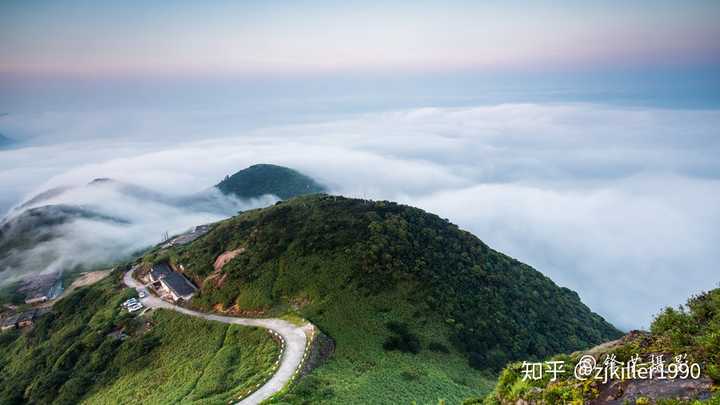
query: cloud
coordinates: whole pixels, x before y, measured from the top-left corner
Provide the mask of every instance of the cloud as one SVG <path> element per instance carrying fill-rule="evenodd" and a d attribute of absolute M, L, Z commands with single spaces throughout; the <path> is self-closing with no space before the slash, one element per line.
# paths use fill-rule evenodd
<path fill-rule="evenodd" d="M 717 197 L 720 193 L 720 183 L 710 184 L 703 180 L 675 177 L 655 178 L 639 177 L 620 181 L 612 187 L 603 186 L 588 190 L 556 190 L 509 184 L 478 185 L 466 189 L 437 193 L 411 202 L 462 224 L 495 248 L 534 266 L 558 283 L 575 289 L 589 306 L 622 327 L 648 326 L 650 317 L 664 305 L 679 304 L 692 294 L 716 286 L 718 281 L 715 265 L 720 259 L 715 243 L 720 237 L 717 225 L 720 218 Z M 667 188 L 672 189 L 675 196 L 669 198 Z M 656 187 L 648 187 L 647 183 L 655 183 Z"/>
<path fill-rule="evenodd" d="M 278 200 L 273 196 L 264 196 L 256 199 L 242 200 L 226 196 L 214 189 L 191 195 L 186 198 L 177 198 L 135 186 L 114 181 L 103 181 L 64 190 L 47 198 L 35 200 L 11 211 L 4 223 L 0 223 L 3 232 L 0 236 L 0 248 L 7 247 L 0 271 L 0 284 L 12 282 L 34 272 L 49 273 L 67 270 L 111 265 L 163 240 L 165 234 L 172 236 L 189 230 L 197 225 L 217 222 L 240 211 L 270 205 Z M 11 239 L 19 236 L 23 238 L 34 238 L 29 246 L 14 247 Z M 46 215 L 48 207 L 72 207 L 70 211 L 56 210 Z M 65 221 L 57 223 L 63 217 Z"/>
<path fill-rule="evenodd" d="M 1 153 L 0 179 L 18 199 L 59 184 L 83 184 L 95 177 L 110 177 L 174 195 L 202 191 L 230 173 L 261 161 L 294 167 L 329 185 L 334 193 L 358 197 L 396 200 L 440 214 L 472 232 L 494 248 L 530 264 L 562 285 L 576 290 L 590 307 L 623 328 L 647 326 L 652 315 L 664 306 L 680 304 L 692 293 L 717 286 L 716 263 L 720 262 L 720 230 L 720 139 L 715 128 L 720 127 L 720 111 L 613 107 L 583 104 L 505 104 L 470 108 L 432 108 L 365 114 L 322 122 L 234 130 L 235 118 L 213 114 L 163 114 L 152 117 L 152 125 L 127 125 L 122 135 L 104 137 L 95 130 L 105 125 L 77 126 L 70 141 L 60 141 L 55 134 L 34 130 L 35 147 Z M 174 211 L 142 219 L 144 233 L 157 234 L 173 226 Z M 117 209 L 143 210 L 153 208 L 121 201 Z M 183 226 L 207 219 L 188 217 Z M 111 114 L 91 121 L 118 120 Z"/>

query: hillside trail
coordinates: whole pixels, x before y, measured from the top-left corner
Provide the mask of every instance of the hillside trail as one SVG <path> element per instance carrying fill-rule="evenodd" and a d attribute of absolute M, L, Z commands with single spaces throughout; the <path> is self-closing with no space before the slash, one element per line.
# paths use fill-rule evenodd
<path fill-rule="evenodd" d="M 135 267 L 124 274 L 123 281 L 129 287 L 145 293 L 145 298 L 139 299 L 147 308 L 161 308 L 175 311 L 186 315 L 223 323 L 259 327 L 273 331 L 281 336 L 284 348 L 278 369 L 268 381 L 254 392 L 237 403 L 241 405 L 256 405 L 283 389 L 291 380 L 302 363 L 308 339 L 307 336 L 315 327 L 310 323 L 300 326 L 295 325 L 285 320 L 277 318 L 241 318 L 198 312 L 169 303 L 149 293 L 144 285 L 135 279 L 133 275 Z"/>

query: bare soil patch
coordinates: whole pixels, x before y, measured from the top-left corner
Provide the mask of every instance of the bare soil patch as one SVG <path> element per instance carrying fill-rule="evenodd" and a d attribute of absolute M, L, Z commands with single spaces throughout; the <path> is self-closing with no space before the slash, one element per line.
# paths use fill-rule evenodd
<path fill-rule="evenodd" d="M 245 251 L 245 247 L 242 247 L 231 251 L 228 251 L 218 256 L 214 263 L 214 271 L 219 272 L 222 268 L 222 267 L 237 256 Z"/>
<path fill-rule="evenodd" d="M 76 289 L 94 284 L 108 276 L 112 272 L 112 268 L 108 270 L 105 270 L 89 272 L 82 273 L 82 275 L 73 281 L 73 282 L 70 286 L 66 288 L 58 299 L 60 299 L 70 294 Z"/>

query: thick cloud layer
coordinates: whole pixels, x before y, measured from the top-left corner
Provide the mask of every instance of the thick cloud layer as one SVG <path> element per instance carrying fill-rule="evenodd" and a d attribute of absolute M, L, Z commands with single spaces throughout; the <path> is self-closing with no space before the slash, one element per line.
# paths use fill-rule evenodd
<path fill-rule="evenodd" d="M 0 153 L 0 182 L 18 197 L 62 184 L 80 184 L 97 177 L 109 177 L 177 195 L 203 190 L 227 175 L 257 162 L 274 163 L 296 168 L 327 184 L 335 193 L 368 198 L 397 200 L 435 212 L 471 231 L 493 247 L 535 267 L 562 285 L 578 291 L 586 304 L 622 328 L 647 326 L 652 315 L 664 306 L 680 304 L 691 294 L 718 285 L 716 266 L 720 256 L 720 164 L 719 111 L 625 108 L 594 105 L 509 104 L 471 108 L 445 109 L 435 108 L 369 114 L 321 123 L 233 130 L 233 118 L 164 115 L 153 118 L 152 125 L 128 125 L 106 137 L 100 124 L 89 127 L 66 125 L 81 119 L 62 118 L 72 136 L 62 143 L 51 123 L 45 121 L 42 128 L 22 125 L 15 117 L 14 128 L 25 128 L 37 146 Z M 154 215 L 152 205 L 120 203 L 116 209 L 136 211 L 141 224 L 136 235 L 160 235 L 162 231 L 213 219 L 170 212 Z M 117 118 L 93 117 L 99 123 Z"/>
<path fill-rule="evenodd" d="M 226 196 L 214 188 L 184 197 L 172 197 L 139 187 L 110 180 L 104 180 L 77 187 L 60 187 L 39 195 L 11 211 L 0 224 L 0 250 L 5 250 L 0 257 L 0 285 L 20 279 L 29 274 L 37 272 L 43 273 L 60 272 L 71 269 L 110 265 L 150 246 L 160 243 L 166 237 L 187 231 L 197 225 L 215 222 L 232 215 L 239 211 L 269 205 L 278 200 L 273 195 L 251 200 L 241 200 Z"/>

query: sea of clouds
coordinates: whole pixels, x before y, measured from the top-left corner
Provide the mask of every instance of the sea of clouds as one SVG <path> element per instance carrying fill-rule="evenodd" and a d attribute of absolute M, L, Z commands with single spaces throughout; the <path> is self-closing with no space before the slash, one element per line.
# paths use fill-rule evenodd
<path fill-rule="evenodd" d="M 719 286 L 720 248 L 720 111 L 639 108 L 581 104 L 507 104 L 469 108 L 432 108 L 360 114 L 318 121 L 266 127 L 241 127 L 231 113 L 136 113 L 13 115 L 0 119 L 0 132 L 21 137 L 27 146 L 0 152 L 0 209 L 6 210 L 37 193 L 55 186 L 84 184 L 98 177 L 108 177 L 174 196 L 204 191 L 228 174 L 256 163 L 274 163 L 295 168 L 326 184 L 333 193 L 365 198 L 396 200 L 434 212 L 471 231 L 490 246 L 535 267 L 561 285 L 576 290 L 587 305 L 623 329 L 645 327 L 663 306 L 681 304 L 692 294 Z M 110 250 L 117 244 L 128 250 L 144 244 L 157 243 L 163 231 L 175 232 L 218 219 L 223 215 L 111 195 L 86 191 L 64 202 L 102 207 L 103 213 L 129 218 L 133 224 L 127 231 L 73 228 L 67 238 L 77 234 L 98 235 L 83 251 Z M 249 208 L 273 202 L 269 200 L 237 203 Z"/>

